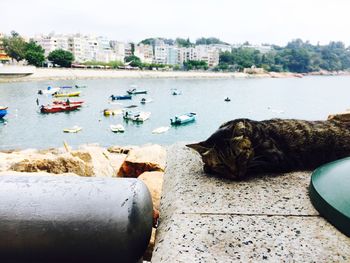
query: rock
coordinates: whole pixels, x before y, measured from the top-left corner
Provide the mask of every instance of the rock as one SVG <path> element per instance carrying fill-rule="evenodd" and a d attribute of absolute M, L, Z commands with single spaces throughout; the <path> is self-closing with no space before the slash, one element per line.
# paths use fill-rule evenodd
<path fill-rule="evenodd" d="M 74 173 L 81 176 L 93 176 L 93 171 L 92 166 L 86 163 L 79 158 L 75 157 L 69 157 L 65 158 L 63 157 L 59 157 L 54 159 L 25 159 L 19 162 L 13 164 L 10 168 L 10 170 L 21 172 L 35 172 L 44 171 L 50 173 L 56 174 L 69 173 Z"/>
<path fill-rule="evenodd" d="M 119 170 L 118 175 L 124 177 L 137 177 L 141 174 L 147 171 L 164 171 L 165 167 L 166 157 L 166 150 L 159 145 L 149 145 L 142 147 L 136 147 L 131 149 L 128 154 L 120 169 Z"/>
<path fill-rule="evenodd" d="M 336 114 L 329 115 L 327 119 L 330 120 L 335 120 L 345 122 L 350 122 L 350 111 L 346 110 L 348 111 Z"/>
<path fill-rule="evenodd" d="M 93 168 L 93 172 L 96 177 L 116 177 L 117 173 L 125 159 L 127 155 L 123 154 L 114 154 L 101 147 L 93 145 L 86 145 L 80 147 L 78 151 L 72 152 L 72 155 L 77 156 L 83 160 L 83 161 L 91 163 Z"/>
<path fill-rule="evenodd" d="M 148 188 L 150 192 L 152 197 L 153 207 L 159 211 L 160 199 L 162 191 L 163 181 L 163 172 L 146 172 L 141 174 L 138 178 L 144 182 Z"/>
<path fill-rule="evenodd" d="M 112 146 L 108 148 L 107 151 L 111 153 L 126 154 L 128 154 L 131 148 L 132 147 L 124 147 L 116 146 Z"/>

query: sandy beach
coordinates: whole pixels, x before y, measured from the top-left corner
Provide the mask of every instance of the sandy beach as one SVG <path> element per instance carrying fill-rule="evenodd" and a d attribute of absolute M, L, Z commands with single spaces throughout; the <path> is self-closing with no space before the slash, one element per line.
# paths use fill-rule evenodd
<path fill-rule="evenodd" d="M 293 73 L 275 73 L 253 74 L 249 74 L 237 72 L 225 72 L 193 71 L 156 71 L 134 70 L 117 70 L 109 69 L 111 70 L 101 69 L 70 69 L 48 68 L 36 68 L 35 73 L 29 76 L 17 78 L 0 78 L 0 82 L 20 82 L 33 81 L 56 80 L 92 79 L 105 78 L 194 78 L 203 79 L 208 78 L 212 79 L 219 78 L 268 78 L 297 77 L 302 77 L 302 75 Z"/>

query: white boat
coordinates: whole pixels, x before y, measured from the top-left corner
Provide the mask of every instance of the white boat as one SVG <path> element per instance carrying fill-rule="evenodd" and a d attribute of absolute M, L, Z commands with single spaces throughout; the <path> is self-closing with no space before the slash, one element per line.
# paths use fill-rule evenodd
<path fill-rule="evenodd" d="M 116 124 L 118 125 L 110 125 L 110 128 L 112 132 L 124 132 L 125 130 L 124 126 L 120 124 Z"/>
<path fill-rule="evenodd" d="M 149 98 L 148 99 L 144 98 L 142 98 L 140 102 L 142 104 L 144 104 L 152 102 L 153 100 Z"/>
<path fill-rule="evenodd" d="M 153 134 L 160 134 L 168 131 L 170 127 L 168 126 L 164 126 L 157 128 L 152 131 Z"/>
<path fill-rule="evenodd" d="M 56 87 L 58 88 L 53 88 L 49 86 L 47 89 L 44 89 L 38 90 L 38 94 L 51 94 L 51 95 L 56 92 L 60 91 L 60 88 Z"/>
<path fill-rule="evenodd" d="M 68 133 L 76 133 L 82 130 L 82 127 L 76 125 L 71 128 L 67 128 L 63 130 L 63 132 Z"/>
<path fill-rule="evenodd" d="M 28 76 L 33 74 L 33 72 L 34 74 L 36 69 L 34 66 L 30 66 L 10 65 L 3 65 L 1 62 L 0 65 L 0 78 L 15 78 Z"/>
<path fill-rule="evenodd" d="M 124 111 L 123 114 L 123 118 L 127 120 L 131 120 L 137 122 L 142 122 L 148 119 L 150 119 L 149 118 L 151 114 L 150 112 L 138 112 Z"/>

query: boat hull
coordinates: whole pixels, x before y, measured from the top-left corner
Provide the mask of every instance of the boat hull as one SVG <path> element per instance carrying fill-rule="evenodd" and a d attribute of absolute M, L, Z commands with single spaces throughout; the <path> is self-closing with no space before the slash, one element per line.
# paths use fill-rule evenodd
<path fill-rule="evenodd" d="M 6 116 L 8 112 L 7 113 L 7 109 L 0 109 L 0 119 Z"/>
<path fill-rule="evenodd" d="M 63 112 L 67 112 L 76 110 L 81 106 L 79 105 L 74 105 L 66 106 L 61 105 L 57 106 L 42 106 L 40 109 L 41 113 L 52 113 Z"/>

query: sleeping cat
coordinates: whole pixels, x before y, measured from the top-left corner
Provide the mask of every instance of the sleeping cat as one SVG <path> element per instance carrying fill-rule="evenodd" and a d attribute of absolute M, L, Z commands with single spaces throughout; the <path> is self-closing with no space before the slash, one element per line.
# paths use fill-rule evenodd
<path fill-rule="evenodd" d="M 194 149 L 199 152 L 202 157 L 205 172 L 217 174 L 221 177 L 238 180 L 247 177 L 249 174 L 267 172 L 276 173 L 286 172 L 294 170 L 308 170 L 313 169 L 325 163 L 345 157 L 350 156 L 350 121 L 345 121 L 334 119 L 323 121 L 309 121 L 290 119 L 275 119 L 260 121 L 256 121 L 248 119 L 237 119 L 227 122 L 220 126 L 218 130 L 205 141 L 187 146 Z"/>

